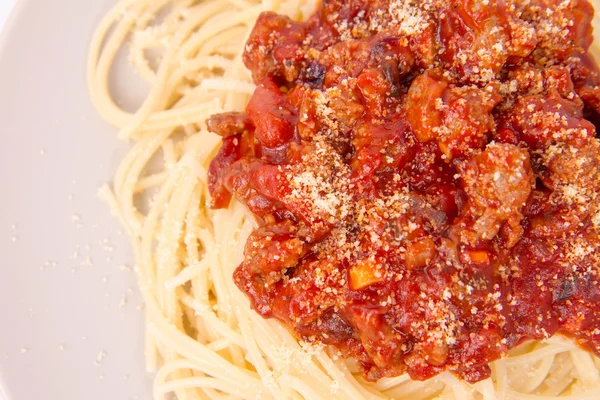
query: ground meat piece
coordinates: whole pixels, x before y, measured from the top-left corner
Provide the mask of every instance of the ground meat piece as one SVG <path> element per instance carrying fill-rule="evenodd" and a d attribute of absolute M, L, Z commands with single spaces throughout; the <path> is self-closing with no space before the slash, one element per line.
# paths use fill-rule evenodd
<path fill-rule="evenodd" d="M 500 102 L 501 98 L 491 86 L 485 90 L 475 87 L 449 88 L 447 82 L 426 73 L 414 80 L 408 92 L 407 107 L 414 111 L 406 116 L 409 121 L 417 138 L 423 142 L 434 140 L 438 142 L 440 148 L 448 160 L 460 156 L 469 155 L 473 149 L 483 148 L 487 139 L 486 135 L 495 129 L 495 123 L 491 113 L 495 106 Z"/>
<path fill-rule="evenodd" d="M 521 14 L 521 18 L 533 24 L 538 43 L 534 54 L 540 63 L 549 66 L 559 61 L 565 60 L 574 55 L 585 53 L 591 44 L 592 37 L 592 28 L 591 23 L 594 12 L 593 8 L 587 0 L 576 0 L 557 2 L 550 0 L 537 1 L 536 7 L 530 7 L 527 2 L 513 0 Z"/>
<path fill-rule="evenodd" d="M 291 82 L 297 78 L 300 70 L 300 65 L 305 56 L 305 49 L 303 43 L 306 37 L 306 25 L 293 21 L 288 17 L 271 12 L 261 14 L 248 40 L 244 54 L 245 65 L 251 70 L 256 83 L 260 82 L 267 76 Z M 287 40 L 281 40 L 283 36 Z"/>
<path fill-rule="evenodd" d="M 490 144 L 483 153 L 469 161 L 462 169 L 461 174 L 465 192 L 469 197 L 465 218 L 469 217 L 475 220 L 472 229 L 472 233 L 465 232 L 467 242 L 473 242 L 480 239 L 485 240 L 492 240 L 497 234 L 502 224 L 506 222 L 515 230 L 514 237 L 511 237 L 509 242 L 514 245 L 524 231 L 518 227 L 523 217 L 522 211 L 533 188 L 534 178 L 530 165 L 528 152 L 513 145 L 505 144 Z"/>
<path fill-rule="evenodd" d="M 589 122 L 583 119 L 583 111 L 581 105 L 564 98 L 555 90 L 551 90 L 546 94 L 527 96 L 520 98 L 510 112 L 505 115 L 508 123 L 532 149 L 540 149 L 558 141 L 577 141 L 593 134 L 594 126 Z"/>
<path fill-rule="evenodd" d="M 236 134 L 241 134 L 251 130 L 254 126 L 247 114 L 235 112 L 212 115 L 207 121 L 207 130 L 223 137 L 227 137 Z"/>
<path fill-rule="evenodd" d="M 495 131 L 495 122 L 492 116 L 491 112 L 501 99 L 492 86 L 484 90 L 474 87 L 453 88 L 446 93 L 443 109 L 442 126 L 440 127 L 438 141 L 440 148 L 448 159 L 472 154 L 473 149 L 478 149 L 483 147 L 487 141 L 487 135 Z"/>
<path fill-rule="evenodd" d="M 297 227 L 289 221 L 265 226 L 258 229 L 253 232 L 246 248 L 244 262 L 251 267 L 256 275 L 266 275 L 269 284 L 279 281 L 282 277 L 282 273 L 288 268 L 295 266 L 300 258 L 305 254 L 307 250 L 304 242 L 295 236 L 297 232 Z"/>
<path fill-rule="evenodd" d="M 441 56 L 445 69 L 457 74 L 464 83 L 484 84 L 493 80 L 511 56 L 525 57 L 535 48 L 535 39 L 532 30 L 517 18 L 504 12 L 505 5 L 500 1 L 492 1 L 485 2 L 474 1 L 464 2 L 456 2 L 442 12 L 440 24 L 442 42 L 444 46 Z"/>

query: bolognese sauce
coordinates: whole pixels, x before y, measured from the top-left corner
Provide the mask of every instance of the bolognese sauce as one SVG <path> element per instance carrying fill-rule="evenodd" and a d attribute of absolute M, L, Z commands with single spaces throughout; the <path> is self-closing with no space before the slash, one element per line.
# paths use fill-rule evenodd
<path fill-rule="evenodd" d="M 209 176 L 214 208 L 227 207 L 232 196 L 246 204 L 259 223 L 245 247 L 245 258 L 233 277 L 259 314 L 278 319 L 303 340 L 331 345 L 359 362 L 368 381 L 406 373 L 421 381 L 447 370 L 472 383 L 490 377 L 489 364 L 525 340 L 540 340 L 559 333 L 575 340 L 581 346 L 600 356 L 600 149 L 595 126 L 600 110 L 599 71 L 590 54 L 593 9 L 587 0 L 507 0 L 465 1 L 431 0 L 324 0 L 314 15 L 302 23 L 272 12 L 262 13 L 246 45 L 244 60 L 258 86 L 244 113 L 217 114 L 208 121 L 209 130 L 222 136 L 222 147 L 210 165 Z"/>

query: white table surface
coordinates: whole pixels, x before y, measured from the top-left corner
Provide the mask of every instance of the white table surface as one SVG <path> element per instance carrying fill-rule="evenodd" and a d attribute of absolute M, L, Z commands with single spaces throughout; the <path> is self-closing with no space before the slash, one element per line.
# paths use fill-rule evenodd
<path fill-rule="evenodd" d="M 7 19 L 13 6 L 16 2 L 16 0 L 0 0 L 0 32 L 1 32 L 5 22 Z M 4 399 L 2 392 L 2 388 L 0 388 L 0 400 Z"/>

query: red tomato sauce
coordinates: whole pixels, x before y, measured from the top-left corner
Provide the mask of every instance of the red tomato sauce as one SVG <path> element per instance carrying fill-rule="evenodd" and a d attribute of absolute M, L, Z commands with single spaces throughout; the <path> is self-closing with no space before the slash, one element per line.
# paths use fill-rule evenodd
<path fill-rule="evenodd" d="M 598 68 L 588 52 L 592 39 L 592 8 L 587 0 L 492 0 L 486 1 L 326 0 L 309 20 L 300 23 L 271 12 L 261 14 L 247 43 L 244 60 L 258 86 L 244 113 L 219 114 L 208 121 L 209 130 L 223 136 L 223 145 L 210 166 L 210 187 L 215 207 L 227 207 L 232 197 L 246 204 L 259 223 L 247 242 L 244 261 L 235 272 L 234 280 L 261 316 L 279 319 L 301 340 L 324 343 L 359 361 L 368 380 L 407 373 L 421 381 L 447 370 L 472 383 L 490 377 L 489 364 L 523 341 L 544 339 L 558 333 L 576 340 L 579 345 L 600 356 L 600 148 L 594 123 L 600 120 L 600 92 Z"/>

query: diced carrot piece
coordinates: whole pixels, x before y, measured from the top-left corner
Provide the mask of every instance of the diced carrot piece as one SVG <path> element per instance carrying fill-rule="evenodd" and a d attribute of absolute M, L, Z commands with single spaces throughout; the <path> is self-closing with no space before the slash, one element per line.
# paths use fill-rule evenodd
<path fill-rule="evenodd" d="M 406 267 L 411 270 L 416 269 L 422 268 L 428 265 L 431 260 L 435 257 L 436 253 L 436 247 L 434 242 L 431 238 L 427 237 L 416 242 L 411 244 L 408 248 L 406 254 Z"/>
<path fill-rule="evenodd" d="M 467 259 L 476 264 L 488 264 L 490 261 L 489 255 L 487 251 L 477 250 L 470 250 L 465 253 L 467 257 Z"/>
<path fill-rule="evenodd" d="M 382 281 L 383 279 L 383 274 L 376 264 L 370 261 L 360 261 L 350 268 L 349 273 L 350 285 L 353 290 L 359 290 Z"/>

